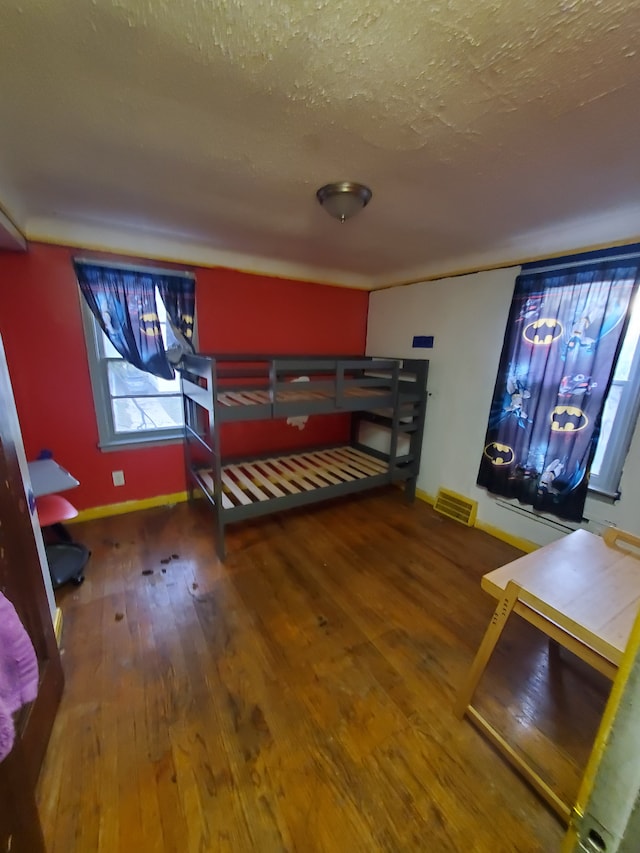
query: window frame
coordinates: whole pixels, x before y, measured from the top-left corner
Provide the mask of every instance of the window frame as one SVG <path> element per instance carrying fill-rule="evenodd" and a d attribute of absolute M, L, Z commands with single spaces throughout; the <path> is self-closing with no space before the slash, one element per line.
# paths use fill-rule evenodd
<path fill-rule="evenodd" d="M 603 413 L 612 387 L 617 386 L 625 386 L 612 424 L 610 437 L 600 462 L 600 472 L 597 476 L 591 472 L 588 487 L 588 495 L 613 501 L 621 499 L 620 488 L 624 467 L 634 434 L 640 425 L 640 341 L 634 353 L 627 380 L 613 380 L 605 398 Z M 640 262 L 640 243 L 634 244 L 527 263 L 521 266 L 521 273 L 532 272 L 558 271 L 574 267 L 578 267 L 601 260 L 636 260 Z M 636 293 L 632 310 L 640 311 L 640 286 Z M 629 326 L 622 341 L 621 350 L 629 330 Z M 614 367 L 614 378 L 618 362 L 617 358 Z"/>
<path fill-rule="evenodd" d="M 598 474 L 590 473 L 589 491 L 597 495 L 617 501 L 621 496 L 620 487 L 625 463 L 634 434 L 638 426 L 638 419 L 640 415 L 640 341 L 637 341 L 629 369 L 628 379 L 616 379 L 615 373 L 604 403 L 605 407 L 612 388 L 622 387 L 620 399 L 612 424 L 610 434 L 600 462 Z M 633 312 L 640 312 L 640 288 L 634 299 Z M 627 329 L 623 343 L 631 330 L 631 326 Z"/>
<path fill-rule="evenodd" d="M 78 288 L 82 319 L 98 434 L 98 448 L 104 452 L 132 447 L 157 446 L 164 444 L 174 444 L 182 442 L 184 437 L 184 425 L 168 428 L 147 429 L 142 431 L 120 432 L 116 431 L 112 407 L 113 396 L 110 389 L 109 374 L 109 362 L 120 362 L 121 359 L 108 356 L 104 351 L 103 339 L 105 335 Z M 179 390 L 176 394 L 157 395 L 158 397 L 181 397 Z M 156 299 L 161 298 L 156 289 Z M 156 395 L 143 395 L 152 397 Z"/>

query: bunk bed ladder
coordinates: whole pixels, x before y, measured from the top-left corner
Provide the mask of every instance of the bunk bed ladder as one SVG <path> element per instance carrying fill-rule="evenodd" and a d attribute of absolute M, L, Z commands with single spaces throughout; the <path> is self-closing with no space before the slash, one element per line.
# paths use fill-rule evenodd
<path fill-rule="evenodd" d="M 216 360 L 195 355 L 186 359 L 181 371 L 181 387 L 183 398 L 184 430 L 184 457 L 187 494 L 190 501 L 195 499 L 196 487 L 200 490 L 212 506 L 214 514 L 215 541 L 216 551 L 221 560 L 225 557 L 224 536 L 224 515 L 222 511 L 222 471 L 219 430 L 216 426 L 215 401 L 217 398 Z M 194 442 L 207 457 L 207 468 L 211 472 L 208 477 L 199 472 L 192 449 Z M 208 421 L 206 430 L 203 420 L 205 413 Z"/>
<path fill-rule="evenodd" d="M 186 395 L 184 385 L 185 379 L 181 373 L 181 387 L 183 411 L 183 445 L 185 476 L 186 491 L 188 500 L 192 501 L 194 497 L 194 489 L 193 480 L 191 475 L 192 465 L 192 460 L 191 451 L 189 445 L 189 431 L 193 416 L 192 408 L 194 404 L 190 398 Z"/>
<path fill-rule="evenodd" d="M 410 434 L 409 445 L 412 462 L 412 476 L 405 481 L 405 494 L 408 500 L 412 501 L 415 499 L 417 480 L 420 468 L 426 410 L 428 370 L 429 364 L 428 360 L 405 360 L 405 366 L 409 366 L 415 377 L 415 382 L 418 398 L 414 405 L 413 429 Z"/>
<path fill-rule="evenodd" d="M 211 397 L 211 402 L 209 418 L 210 446 L 212 450 L 211 468 L 214 487 L 213 491 L 215 527 L 215 541 L 216 553 L 222 562 L 225 558 L 225 522 L 222 502 L 223 498 L 221 450 L 220 441 L 220 431 L 216 424 L 217 416 L 218 384 L 217 377 L 218 373 L 215 359 L 211 359 L 210 381 Z"/>
<path fill-rule="evenodd" d="M 389 466 L 392 471 L 397 468 L 398 440 L 400 419 L 399 414 L 398 398 L 399 392 L 399 376 L 400 362 L 396 362 L 393 368 L 391 377 L 392 393 L 394 402 L 391 429 L 389 455 Z"/>
<path fill-rule="evenodd" d="M 191 450 L 191 440 L 201 440 L 198 428 L 198 413 L 197 404 L 189 393 L 190 386 L 195 385 L 194 379 L 198 377 L 182 369 L 180 373 L 184 425 L 183 430 L 183 439 L 185 478 L 188 501 L 194 500 L 195 494 L 195 486 L 194 479 L 191 474 L 194 462 Z"/>

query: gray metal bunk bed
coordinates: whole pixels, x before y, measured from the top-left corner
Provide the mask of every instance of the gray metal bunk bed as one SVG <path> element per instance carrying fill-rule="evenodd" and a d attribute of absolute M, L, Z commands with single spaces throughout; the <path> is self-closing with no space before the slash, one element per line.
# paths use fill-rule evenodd
<path fill-rule="evenodd" d="M 225 555 L 225 526 L 231 523 L 404 480 L 406 496 L 413 501 L 419 468 L 426 403 L 428 360 L 363 357 L 186 354 L 180 366 L 185 422 L 185 466 L 190 500 L 199 488 L 210 503 L 215 513 L 216 550 L 222 560 Z M 221 457 L 220 429 L 223 423 L 328 414 L 351 413 L 350 443 L 237 459 Z M 364 444 L 361 434 L 368 429 L 385 434 L 383 449 Z"/>

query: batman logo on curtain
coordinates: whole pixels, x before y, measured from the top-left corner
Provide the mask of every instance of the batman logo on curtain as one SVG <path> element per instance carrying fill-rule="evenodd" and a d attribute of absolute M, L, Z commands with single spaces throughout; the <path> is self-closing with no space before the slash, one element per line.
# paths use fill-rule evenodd
<path fill-rule="evenodd" d="M 515 458 L 512 448 L 506 445 L 495 442 L 493 442 L 486 446 L 484 452 L 486 457 L 489 458 L 493 465 L 509 465 L 513 464 Z"/>
<path fill-rule="evenodd" d="M 524 328 L 523 337 L 529 342 L 535 345 L 550 345 L 562 335 L 563 331 L 563 326 L 556 318 L 544 318 L 531 323 Z"/>
<path fill-rule="evenodd" d="M 564 405 L 566 406 L 556 406 L 551 413 L 551 430 L 558 432 L 575 432 L 584 429 L 588 426 L 589 422 L 588 418 L 580 408 Z"/>

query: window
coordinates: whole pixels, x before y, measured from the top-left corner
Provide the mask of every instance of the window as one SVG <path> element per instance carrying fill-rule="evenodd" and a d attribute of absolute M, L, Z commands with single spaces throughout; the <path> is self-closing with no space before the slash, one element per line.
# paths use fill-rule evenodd
<path fill-rule="evenodd" d="M 115 349 L 98 324 L 85 301 L 81 298 L 82 309 L 90 371 L 97 417 L 101 448 L 130 444 L 174 439 L 182 436 L 183 416 L 179 375 L 172 380 L 159 378 L 141 370 L 126 361 Z M 165 349 L 169 349 L 177 343 L 167 319 L 165 307 L 156 287 L 156 303 Z"/>
<path fill-rule="evenodd" d="M 611 386 L 605 402 L 600 435 L 595 456 L 591 467 L 590 490 L 610 497 L 618 497 L 623 467 L 637 421 L 640 402 L 640 300 L 636 294 L 628 328 L 616 365 Z"/>
<path fill-rule="evenodd" d="M 582 521 L 587 491 L 617 498 L 622 469 L 638 417 L 640 308 L 635 294 L 640 282 L 640 245 L 524 265 L 515 285 L 489 417 L 477 483 L 491 492 L 570 521 Z"/>
<path fill-rule="evenodd" d="M 615 499 L 620 497 L 620 485 L 625 461 L 640 414 L 640 288 L 630 307 L 629 324 L 615 366 L 612 382 L 604 403 L 600 434 L 590 472 L 589 491 L 595 494 Z M 535 262 L 523 265 L 523 272 L 543 269 L 556 270 L 560 273 L 568 267 L 578 267 L 602 260 L 628 262 L 637 266 L 640 256 L 640 244 L 633 244 L 622 248 L 618 247 L 556 259 L 551 262 Z M 630 280 L 618 283 L 631 284 Z M 585 386 L 589 393 L 588 379 Z"/>

